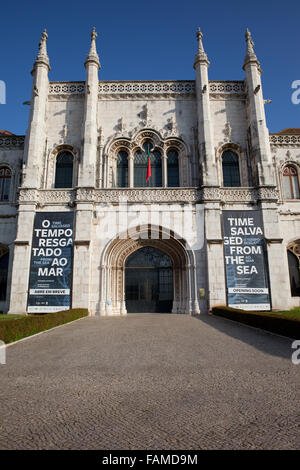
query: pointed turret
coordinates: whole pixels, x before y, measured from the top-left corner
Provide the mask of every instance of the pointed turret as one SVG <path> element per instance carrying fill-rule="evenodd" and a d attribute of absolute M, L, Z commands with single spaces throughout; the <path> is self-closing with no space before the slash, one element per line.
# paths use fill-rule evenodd
<path fill-rule="evenodd" d="M 246 49 L 246 56 L 245 56 L 243 69 L 245 70 L 246 66 L 251 63 L 252 64 L 256 64 L 260 72 L 261 72 L 260 66 L 260 62 L 258 60 L 254 50 L 254 42 L 252 38 L 251 34 L 248 28 L 246 30 L 245 37 L 247 46 Z"/>
<path fill-rule="evenodd" d="M 45 166 L 46 130 L 45 120 L 49 86 L 48 73 L 50 69 L 49 60 L 46 43 L 48 35 L 45 29 L 42 34 L 38 53 L 32 71 L 32 89 L 30 105 L 30 113 L 28 127 L 26 134 L 24 150 L 24 165 L 22 173 L 23 179 L 20 191 L 20 202 L 18 206 L 17 240 L 27 240 L 30 247 L 30 235 L 33 229 L 36 207 L 35 200 L 28 205 L 28 190 L 40 190 L 42 182 L 42 173 Z M 28 272 L 30 264 L 30 256 L 31 250 L 27 248 L 22 244 L 16 243 L 14 249 L 14 262 L 11 277 L 11 289 L 10 293 L 12 301 L 10 308 L 10 313 L 27 312 L 28 285 Z"/>
<path fill-rule="evenodd" d="M 211 116 L 209 91 L 208 68 L 210 64 L 204 49 L 202 40 L 203 35 L 199 27 L 196 35 L 198 42 L 198 50 L 195 57 L 194 68 L 196 71 L 196 91 L 197 105 L 198 127 L 198 138 L 199 162 L 201 178 L 199 174 L 199 179 L 203 185 L 217 185 L 217 181 L 214 146 L 213 135 L 213 129 Z"/>
<path fill-rule="evenodd" d="M 274 177 L 272 167 L 272 163 L 268 128 L 267 130 L 262 88 L 260 64 L 254 50 L 254 43 L 250 32 L 247 28 L 245 35 L 247 48 L 243 68 L 246 74 L 245 80 L 247 87 L 248 117 L 249 125 L 251 133 L 251 152 L 254 163 L 254 167 L 257 168 L 257 176 L 256 180 L 259 185 L 270 185 L 274 184 Z"/>
<path fill-rule="evenodd" d="M 24 159 L 26 166 L 24 173 L 24 178 L 23 187 L 28 187 L 39 188 L 41 183 L 41 171 L 46 139 L 45 128 L 46 106 L 48 95 L 49 83 L 48 74 L 50 67 L 49 58 L 47 52 L 47 41 L 48 35 L 45 29 L 41 34 L 41 39 L 39 43 L 39 50 L 31 73 L 33 77 L 32 84 L 31 105 L 28 130 L 27 128 L 24 152 Z"/>
<path fill-rule="evenodd" d="M 44 29 L 43 33 L 42 31 L 41 39 L 39 43 L 39 49 L 36 60 L 34 64 L 33 70 L 39 65 L 46 65 L 48 69 L 49 72 L 50 70 L 50 65 L 49 58 L 47 52 L 47 43 L 48 35 L 46 29 Z"/>
<path fill-rule="evenodd" d="M 206 54 L 204 49 L 202 40 L 203 36 L 202 32 L 201 31 L 199 26 L 196 35 L 198 42 L 198 50 L 195 56 L 194 67 L 195 69 L 198 62 L 203 63 L 207 65 L 208 67 L 210 64 L 209 60 L 208 62 L 207 54 Z"/>
<path fill-rule="evenodd" d="M 100 62 L 96 47 L 96 39 L 98 35 L 95 28 L 94 26 L 91 35 L 91 44 L 90 49 L 85 62 L 85 67 L 91 62 L 95 63 L 99 70 L 101 67 Z"/>
<path fill-rule="evenodd" d="M 83 156 L 79 171 L 79 186 L 91 187 L 95 187 L 95 170 L 97 157 L 98 127 L 97 123 L 98 101 L 98 85 L 99 81 L 98 76 L 98 71 L 100 68 L 100 62 L 96 47 L 96 40 L 97 34 L 94 26 L 91 35 L 91 44 L 90 49 L 84 64 L 86 69 L 86 88 L 84 108 L 83 129 Z"/>

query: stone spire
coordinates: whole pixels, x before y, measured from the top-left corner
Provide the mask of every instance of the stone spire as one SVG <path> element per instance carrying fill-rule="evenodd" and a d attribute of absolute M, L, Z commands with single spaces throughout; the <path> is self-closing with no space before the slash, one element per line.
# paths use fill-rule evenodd
<path fill-rule="evenodd" d="M 260 64 L 255 53 L 254 48 L 254 42 L 253 42 L 251 34 L 248 28 L 246 30 L 245 37 L 247 46 L 246 47 L 246 56 L 245 56 L 243 69 L 245 70 L 245 67 L 249 64 L 256 64 L 259 70 L 261 71 L 260 66 Z"/>
<path fill-rule="evenodd" d="M 96 64 L 99 70 L 101 68 L 99 58 L 96 47 L 96 39 L 98 35 L 95 29 L 95 27 L 94 26 L 91 35 L 91 43 L 90 50 L 88 54 L 84 65 L 87 66 L 87 64 L 92 62 Z"/>
<path fill-rule="evenodd" d="M 47 52 L 47 41 L 48 35 L 46 29 L 44 29 L 43 33 L 42 31 L 41 39 L 39 43 L 39 49 L 36 60 L 34 64 L 34 69 L 39 65 L 46 65 L 48 68 L 48 72 L 50 69 L 50 65 L 49 58 Z"/>
<path fill-rule="evenodd" d="M 210 63 L 204 50 L 203 43 L 202 41 L 203 35 L 200 29 L 200 27 L 199 26 L 196 35 L 198 42 L 198 50 L 195 56 L 194 67 L 195 69 L 195 67 L 198 62 L 202 63 L 206 63 L 208 67 L 210 64 Z"/>

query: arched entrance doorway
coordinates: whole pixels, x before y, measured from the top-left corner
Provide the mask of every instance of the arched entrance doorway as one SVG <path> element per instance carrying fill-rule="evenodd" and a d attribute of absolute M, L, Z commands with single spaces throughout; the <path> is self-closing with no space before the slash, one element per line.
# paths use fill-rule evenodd
<path fill-rule="evenodd" d="M 149 313 L 153 312 L 160 313 L 170 313 L 172 309 L 173 299 L 173 268 L 171 259 L 167 254 L 153 247 L 149 246 L 139 249 L 129 256 L 125 263 L 125 298 L 127 313 Z"/>
<path fill-rule="evenodd" d="M 144 225 L 138 227 L 138 231 L 130 233 L 130 237 L 126 238 L 125 234 L 110 241 L 102 252 L 100 264 L 100 280 L 99 301 L 97 307 L 96 314 L 103 315 L 127 315 L 126 300 L 126 274 L 129 269 L 126 265 L 127 259 L 130 264 L 130 256 L 144 248 L 152 248 L 167 256 L 171 262 L 172 270 L 172 280 L 169 272 L 166 289 L 170 289 L 171 283 L 173 286 L 173 294 L 171 310 L 172 313 L 184 313 L 195 314 L 200 313 L 197 297 L 197 287 L 195 255 L 192 250 L 187 249 L 186 242 L 172 232 L 159 226 Z M 155 270 L 158 267 L 154 265 Z"/>

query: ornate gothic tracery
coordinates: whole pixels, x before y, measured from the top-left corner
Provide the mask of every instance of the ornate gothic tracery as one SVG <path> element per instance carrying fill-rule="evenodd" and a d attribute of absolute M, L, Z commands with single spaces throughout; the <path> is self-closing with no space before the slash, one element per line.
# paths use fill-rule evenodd
<path fill-rule="evenodd" d="M 174 136 L 163 138 L 159 132 L 153 129 L 143 129 L 136 132 L 131 138 L 127 137 L 121 137 L 113 138 L 107 145 L 104 150 L 103 173 L 104 187 L 116 187 L 118 179 L 117 174 L 117 170 L 118 156 L 119 152 L 127 152 L 128 156 L 128 187 L 134 188 L 134 162 L 135 154 L 144 151 L 143 147 L 146 142 L 150 142 L 154 153 L 160 153 L 162 166 L 162 187 L 168 187 L 168 153 L 172 150 L 178 152 L 178 162 L 180 179 L 179 186 L 189 186 L 191 182 L 190 156 L 190 152 L 187 146 L 180 137 Z"/>

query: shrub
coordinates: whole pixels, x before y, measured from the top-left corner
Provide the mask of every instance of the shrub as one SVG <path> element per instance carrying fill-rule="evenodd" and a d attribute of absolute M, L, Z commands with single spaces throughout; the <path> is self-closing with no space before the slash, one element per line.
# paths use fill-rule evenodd
<path fill-rule="evenodd" d="M 0 322 L 0 339 L 4 341 L 7 344 L 32 335 L 75 320 L 84 317 L 88 315 L 88 309 L 71 309 L 69 310 L 45 314 L 43 315 L 27 315 L 22 318 L 11 320 L 4 320 Z"/>
<path fill-rule="evenodd" d="M 284 312 L 277 313 L 265 312 L 254 312 L 235 309 L 229 307 L 222 306 L 218 307 L 213 307 L 212 314 L 233 320 L 251 326 L 263 329 L 281 335 L 296 339 L 300 339 L 300 319 L 290 318 L 284 315 Z"/>

